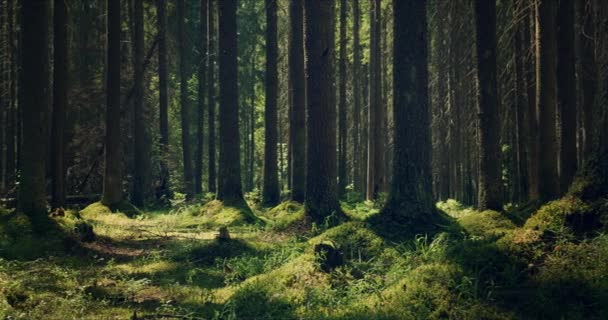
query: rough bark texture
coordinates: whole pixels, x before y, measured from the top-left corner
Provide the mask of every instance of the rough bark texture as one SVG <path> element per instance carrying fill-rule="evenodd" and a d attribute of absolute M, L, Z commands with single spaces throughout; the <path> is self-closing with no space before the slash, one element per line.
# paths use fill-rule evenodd
<path fill-rule="evenodd" d="M 347 178 L 347 133 L 346 122 L 347 116 L 346 93 L 346 51 L 347 41 L 346 37 L 347 13 L 347 0 L 341 0 L 340 9 L 340 40 L 339 75 L 339 93 L 338 116 L 338 125 L 339 143 L 338 148 L 339 152 L 338 159 L 338 192 L 339 196 L 343 196 L 345 193 L 346 187 L 348 183 Z"/>
<path fill-rule="evenodd" d="M 305 0 L 305 37 L 307 81 L 307 160 L 305 207 L 306 214 L 314 221 L 320 222 L 334 214 L 338 215 L 341 213 L 337 197 L 336 138 L 336 101 L 334 65 L 335 49 L 335 22 L 334 11 L 335 5 L 333 1 L 315 0 Z"/>
<path fill-rule="evenodd" d="M 143 206 L 146 198 L 149 195 L 150 181 L 149 173 L 150 169 L 150 158 L 149 139 L 147 133 L 145 117 L 147 113 L 144 104 L 144 23 L 143 0 L 135 0 L 134 5 L 134 94 L 133 119 L 134 149 L 134 175 L 132 201 L 135 206 Z"/>
<path fill-rule="evenodd" d="M 416 228 L 427 228 L 433 212 L 430 159 L 431 148 L 430 127 L 430 115 L 428 106 L 427 33 L 427 20 L 426 1 L 409 1 L 393 0 L 394 28 L 394 38 L 393 85 L 394 100 L 393 105 L 393 114 L 395 122 L 394 133 L 394 149 L 393 176 L 388 201 L 382 214 L 394 221 Z"/>
<path fill-rule="evenodd" d="M 582 101 L 581 110 L 583 142 L 583 155 L 582 153 L 583 162 L 589 159 L 592 152 L 594 127 L 593 114 L 593 110 L 597 88 L 597 73 L 595 53 L 596 47 L 594 38 L 595 28 L 593 19 L 592 0 L 582 0 L 577 7 L 581 12 L 579 13 L 581 30 L 580 41 L 581 67 L 581 89 Z"/>
<path fill-rule="evenodd" d="M 208 0 L 200 0 L 200 46 L 199 51 L 200 53 L 198 69 L 198 100 L 196 118 L 196 147 L 195 164 L 194 168 L 195 172 L 194 177 L 194 189 L 196 194 L 201 194 L 203 185 L 202 177 L 203 171 L 204 124 L 205 100 L 207 93 L 207 79 L 206 70 L 208 69 L 207 64 L 207 49 L 208 43 L 207 39 L 208 33 L 208 24 L 207 20 L 208 14 Z"/>
<path fill-rule="evenodd" d="M 557 14 L 558 28 L 557 79 L 558 103 L 560 115 L 560 149 L 560 189 L 562 193 L 566 192 L 572 181 L 577 170 L 576 126 L 576 90 L 575 67 L 574 16 L 574 0 L 560 0 Z"/>
<path fill-rule="evenodd" d="M 361 60 L 360 35 L 360 9 L 359 0 L 353 0 L 353 71 L 352 75 L 353 79 L 353 146 L 354 153 L 353 160 L 353 166 L 352 171 L 354 190 L 357 192 L 361 192 L 365 189 L 363 185 L 363 171 L 360 165 L 365 161 L 361 161 L 362 145 L 361 132 L 361 104 L 360 71 Z"/>
<path fill-rule="evenodd" d="M 292 143 L 290 151 L 292 152 L 291 159 L 291 200 L 304 203 L 305 187 L 306 159 L 306 107 L 305 102 L 306 96 L 304 62 L 304 41 L 303 18 L 303 0 L 290 0 L 289 7 L 290 28 L 289 51 L 289 74 L 291 85 L 292 112 L 290 122 L 290 132 Z"/>
<path fill-rule="evenodd" d="M 192 165 L 192 158 L 190 132 L 190 113 L 188 85 L 188 61 L 185 30 L 185 7 L 184 0 L 178 0 L 177 5 L 177 9 L 178 19 L 177 23 L 178 27 L 178 35 L 179 53 L 180 57 L 179 62 L 180 84 L 181 129 L 183 171 L 184 181 L 184 190 L 187 197 L 192 197 L 194 193 L 194 179 Z"/>
<path fill-rule="evenodd" d="M 65 168 L 64 154 L 65 134 L 65 116 L 67 111 L 68 97 L 68 41 L 67 34 L 68 14 L 65 0 L 54 0 L 54 41 L 53 96 L 52 133 L 51 131 L 52 141 L 51 167 L 52 177 L 52 208 L 59 208 L 65 206 L 66 193 L 65 178 L 66 173 Z"/>
<path fill-rule="evenodd" d="M 216 28 L 215 17 L 217 12 L 216 9 L 215 0 L 209 0 L 208 3 L 209 7 L 208 8 L 208 50 L 207 54 L 208 58 L 208 79 L 207 83 L 208 89 L 207 101 L 208 107 L 208 185 L 208 191 L 213 193 L 217 190 L 216 167 L 216 134 L 215 123 L 216 119 L 215 112 L 216 107 L 215 96 L 215 65 L 217 58 L 216 45 L 215 47 L 217 30 Z"/>
<path fill-rule="evenodd" d="M 48 119 L 50 107 L 48 44 L 49 26 L 49 2 L 44 0 L 21 2 L 21 27 L 23 46 L 21 65 L 21 79 L 25 85 L 21 89 L 19 99 L 24 121 L 23 146 L 20 163 L 19 210 L 29 216 L 35 228 L 41 231 L 46 217 L 46 174 L 45 170 L 48 139 Z"/>
<path fill-rule="evenodd" d="M 106 123 L 105 146 L 105 170 L 102 203 L 107 206 L 113 206 L 122 201 L 122 175 L 121 170 L 122 156 L 121 152 L 120 111 L 120 95 L 121 51 L 120 46 L 121 22 L 120 1 L 107 1 L 107 65 L 106 88 Z"/>
<path fill-rule="evenodd" d="M 169 196 L 169 171 L 167 163 L 168 154 L 169 138 L 168 107 L 167 74 L 167 51 L 166 30 L 167 26 L 166 5 L 166 0 L 157 0 L 158 46 L 158 64 L 159 86 L 159 119 L 160 141 L 160 149 L 161 153 L 160 160 L 160 184 L 157 193 L 157 197 Z"/>
<path fill-rule="evenodd" d="M 476 0 L 475 4 L 477 61 L 478 65 L 477 72 L 477 86 L 479 133 L 479 168 L 480 172 L 478 201 L 478 205 L 481 210 L 490 209 L 500 211 L 502 206 L 500 197 L 501 193 L 500 150 L 499 132 L 500 128 L 497 94 L 496 65 L 496 5 L 495 0 Z"/>
<path fill-rule="evenodd" d="M 238 98 L 237 47 L 237 33 L 236 14 L 237 0 L 222 0 L 218 2 L 219 8 L 219 73 L 220 95 L 220 128 L 219 132 L 220 142 L 218 185 L 218 198 L 226 203 L 239 203 L 244 202 L 241 183 L 240 152 Z"/>
<path fill-rule="evenodd" d="M 530 200 L 536 200 L 540 198 L 539 191 L 539 139 L 538 116 L 536 98 L 536 39 L 535 35 L 536 11 L 534 6 L 527 6 L 526 15 L 523 20 L 524 26 L 524 52 L 526 52 L 526 57 L 524 61 L 526 68 L 526 72 L 525 76 L 528 107 L 528 127 L 529 131 L 528 148 L 528 173 L 529 177 L 528 194 Z"/>
<path fill-rule="evenodd" d="M 273 206 L 279 203 L 280 199 L 280 195 L 278 179 L 277 154 L 278 126 L 277 106 L 278 94 L 277 96 L 278 82 L 277 64 L 278 56 L 277 25 L 277 0 L 265 0 L 266 12 L 266 68 L 265 91 L 266 89 L 264 120 L 265 126 L 264 161 L 263 178 L 262 201 L 264 205 Z"/>
<path fill-rule="evenodd" d="M 541 199 L 546 201 L 554 199 L 558 194 L 559 190 L 558 167 L 558 144 L 556 130 L 556 99 L 557 95 L 556 62 L 556 40 L 555 17 L 557 2 L 551 1 L 540 1 L 537 5 L 537 23 L 536 27 L 537 45 L 537 103 L 539 130 L 539 194 Z"/>

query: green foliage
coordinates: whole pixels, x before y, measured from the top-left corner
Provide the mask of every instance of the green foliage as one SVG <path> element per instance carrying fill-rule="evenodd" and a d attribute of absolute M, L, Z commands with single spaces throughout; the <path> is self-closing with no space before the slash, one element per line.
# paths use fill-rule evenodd
<path fill-rule="evenodd" d="M 473 235 L 489 237 L 490 236 L 499 236 L 503 235 L 510 230 L 514 229 L 515 225 L 501 213 L 495 211 L 487 210 L 488 211 L 479 212 L 463 215 L 458 219 L 458 223 L 468 232 Z"/>

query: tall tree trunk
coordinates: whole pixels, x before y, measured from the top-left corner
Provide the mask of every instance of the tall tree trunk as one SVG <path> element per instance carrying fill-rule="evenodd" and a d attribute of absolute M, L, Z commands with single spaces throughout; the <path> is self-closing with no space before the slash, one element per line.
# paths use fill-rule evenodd
<path fill-rule="evenodd" d="M 216 105 L 215 98 L 215 66 L 217 58 L 217 53 L 215 44 L 217 31 L 216 27 L 215 18 L 217 13 L 216 8 L 216 0 L 208 0 L 208 48 L 207 55 L 209 68 L 208 69 L 208 79 L 207 83 L 208 89 L 207 101 L 208 109 L 208 191 L 214 193 L 217 191 L 216 170 L 216 134 L 215 123 L 216 119 L 215 112 Z"/>
<path fill-rule="evenodd" d="M 409 1 L 393 0 L 394 24 L 393 28 L 394 40 L 393 48 L 395 53 L 393 64 L 393 92 L 394 96 L 393 113 L 395 121 L 393 175 L 388 201 L 381 215 L 391 221 L 417 229 L 429 228 L 433 212 L 430 159 L 431 149 L 430 124 L 430 115 L 428 105 L 427 34 L 427 14 L 426 1 Z"/>
<path fill-rule="evenodd" d="M 306 94 L 304 64 L 304 41 L 303 18 L 303 0 L 290 0 L 289 7 L 290 28 L 289 49 L 289 74 L 291 85 L 292 112 L 290 122 L 290 135 L 292 136 L 291 157 L 291 176 L 292 181 L 291 200 L 304 203 L 305 187 L 306 157 L 306 106 L 305 104 Z"/>
<path fill-rule="evenodd" d="M 353 159 L 352 178 L 355 192 L 360 192 L 364 189 L 362 185 L 361 155 L 362 151 L 361 138 L 361 104 L 360 71 L 361 62 L 360 33 L 360 9 L 359 0 L 353 0 L 353 70 L 352 74 L 353 80 L 353 131 Z"/>
<path fill-rule="evenodd" d="M 334 11 L 335 5 L 334 1 L 314 0 L 305 0 L 305 45 L 307 80 L 307 156 L 305 211 L 308 217 L 317 222 L 322 222 L 333 214 L 339 215 L 341 211 L 338 200 L 337 192 L 336 143 L 336 115 L 335 68 L 334 64 L 335 50 L 335 22 Z"/>
<path fill-rule="evenodd" d="M 558 144 L 556 130 L 556 109 L 557 82 L 556 75 L 556 39 L 555 16 L 557 3 L 552 1 L 538 1 L 537 5 L 537 23 L 536 27 L 537 45 L 537 103 L 539 130 L 539 141 L 540 145 L 539 156 L 539 190 L 540 198 L 546 201 L 553 199 L 558 195 L 559 190 L 558 167 Z"/>
<path fill-rule="evenodd" d="M 10 188 L 14 185 L 16 177 L 16 137 L 17 133 L 16 128 L 17 114 L 16 97 L 17 65 L 16 52 L 17 50 L 14 44 L 15 36 L 15 0 L 7 0 L 7 37 L 8 47 L 7 51 L 9 64 L 8 77 L 8 88 L 9 92 L 8 99 L 7 122 L 6 133 L 6 162 L 5 166 L 6 174 L 6 185 Z"/>
<path fill-rule="evenodd" d="M 52 186 L 52 207 L 57 208 L 65 206 L 66 191 L 65 180 L 66 170 L 65 172 L 64 147 L 65 133 L 64 129 L 65 123 L 65 115 L 67 111 L 68 97 L 68 45 L 67 36 L 68 12 L 65 0 L 54 0 L 54 35 L 53 100 L 52 125 L 52 154 L 51 158 Z"/>
<path fill-rule="evenodd" d="M 339 94 L 338 117 L 338 125 L 339 143 L 338 148 L 339 152 L 338 159 L 338 192 L 339 196 L 343 196 L 345 193 L 346 187 L 348 183 L 347 178 L 347 135 L 346 120 L 347 116 L 346 95 L 346 49 L 347 41 L 346 37 L 347 13 L 347 0 L 341 0 L 340 9 L 340 40 L 339 75 Z"/>
<path fill-rule="evenodd" d="M 526 60 L 525 43 L 525 34 L 530 31 L 525 29 L 526 24 L 522 21 L 527 18 L 524 7 L 526 4 L 525 0 L 518 0 L 516 3 L 514 18 L 515 29 L 514 34 L 514 53 L 515 75 L 516 105 L 516 124 L 517 158 L 517 176 L 519 177 L 517 188 L 517 201 L 521 203 L 525 202 L 528 198 L 528 187 L 529 183 L 528 176 L 528 153 L 527 148 L 529 145 L 529 128 L 527 120 L 530 116 L 526 99 L 526 75 L 525 64 Z"/>
<path fill-rule="evenodd" d="M 150 159 L 149 140 L 147 132 L 145 116 L 147 112 L 144 103 L 144 21 L 143 0 L 134 0 L 134 7 L 134 96 L 133 119 L 134 126 L 133 130 L 134 136 L 134 176 L 132 202 L 137 206 L 143 206 L 150 187 L 148 172 L 150 171 Z"/>
<path fill-rule="evenodd" d="M 370 0 L 371 7 L 370 16 L 370 57 L 369 102 L 368 122 L 369 126 L 368 142 L 367 185 L 366 199 L 376 199 L 383 185 L 384 167 L 383 169 L 384 157 L 384 141 L 382 141 L 382 123 L 384 107 L 382 106 L 381 93 L 381 62 L 380 43 L 381 11 L 380 0 Z"/>
<path fill-rule="evenodd" d="M 187 197 L 192 197 L 194 194 L 194 179 L 192 165 L 192 160 L 190 130 L 190 114 L 188 82 L 188 58 L 186 40 L 185 27 L 185 5 L 184 0 L 178 0 L 177 6 L 178 22 L 178 33 L 179 53 L 180 57 L 179 62 L 180 84 L 181 130 L 183 170 L 184 184 L 184 190 Z"/>
<path fill-rule="evenodd" d="M 560 188 L 562 193 L 566 192 L 572 181 L 577 170 L 576 111 L 576 94 L 574 24 L 574 0 L 560 0 L 557 15 L 558 26 L 557 81 L 557 85 L 560 127 L 560 171 Z"/>
<path fill-rule="evenodd" d="M 265 89 L 266 89 L 264 118 L 265 124 L 264 164 L 263 179 L 262 202 L 268 206 L 273 206 L 279 203 L 280 199 L 280 195 L 278 178 L 277 155 L 277 148 L 278 136 L 277 127 L 278 123 L 277 108 L 277 95 L 278 79 L 277 66 L 278 52 L 277 29 L 277 0 L 265 0 L 266 12 L 266 76 Z"/>
<path fill-rule="evenodd" d="M 169 134 L 168 111 L 167 69 L 167 44 L 166 35 L 167 27 L 166 4 L 166 0 L 157 0 L 158 46 L 158 64 L 159 86 L 159 114 L 160 146 L 161 155 L 160 158 L 160 185 L 157 191 L 157 197 L 168 196 L 170 192 L 169 185 L 169 171 L 167 161 L 169 154 Z"/>
<path fill-rule="evenodd" d="M 539 191 L 539 137 L 538 116 L 536 98 L 536 49 L 537 45 L 536 38 L 536 10 L 534 4 L 527 8 L 523 21 L 524 27 L 524 48 L 525 58 L 524 63 L 526 71 L 525 74 L 528 108 L 528 120 L 527 120 L 529 132 L 528 143 L 528 175 L 529 179 L 528 190 L 529 200 L 537 200 L 540 198 Z"/>
<path fill-rule="evenodd" d="M 239 126 L 238 99 L 237 46 L 237 27 L 236 16 L 237 0 L 222 0 L 218 2 L 219 8 L 219 73 L 220 95 L 220 128 L 219 132 L 220 140 L 220 146 L 218 184 L 218 199 L 228 203 L 240 203 L 244 202 L 242 190 L 241 179 Z"/>
<path fill-rule="evenodd" d="M 583 0 L 576 6 L 581 12 L 579 13 L 581 30 L 580 31 L 581 77 L 581 93 L 582 97 L 581 114 L 583 130 L 583 162 L 589 159 L 592 152 L 594 127 L 593 114 L 593 110 L 597 88 L 597 73 L 595 53 L 596 48 L 594 36 L 595 32 L 593 9 L 592 4 L 593 0 Z"/>
<path fill-rule="evenodd" d="M 198 71 L 198 101 L 196 119 L 196 145 L 195 166 L 194 189 L 196 194 L 201 194 L 203 183 L 202 178 L 203 170 L 204 124 L 205 98 L 207 94 L 207 79 L 206 70 L 208 69 L 207 64 L 207 48 L 208 42 L 207 38 L 208 34 L 208 24 L 207 20 L 208 14 L 208 0 L 200 0 L 200 30 L 199 51 L 200 53 Z"/>
<path fill-rule="evenodd" d="M 44 0 L 21 2 L 21 27 L 23 47 L 21 62 L 21 79 L 24 85 L 20 93 L 19 101 L 23 111 L 24 126 L 23 145 L 20 164 L 19 210 L 29 216 L 35 229 L 40 232 L 44 231 L 46 216 L 46 174 L 45 170 L 48 139 L 48 124 L 50 107 L 49 74 L 48 44 L 49 26 L 49 2 Z"/>
<path fill-rule="evenodd" d="M 120 94 L 121 60 L 120 36 L 121 34 L 121 12 L 120 1 L 107 1 L 107 56 L 106 97 L 106 122 L 105 145 L 105 171 L 103 187 L 102 203 L 107 206 L 113 206 L 122 201 L 122 175 L 121 171 L 122 155 L 120 124 Z"/>
<path fill-rule="evenodd" d="M 496 5 L 495 0 L 475 0 L 476 27 L 477 69 L 477 90 L 479 113 L 479 152 L 480 168 L 479 205 L 480 209 L 501 210 L 502 206 L 500 197 L 501 193 L 500 150 L 499 132 L 500 128 L 498 109 L 496 70 Z"/>

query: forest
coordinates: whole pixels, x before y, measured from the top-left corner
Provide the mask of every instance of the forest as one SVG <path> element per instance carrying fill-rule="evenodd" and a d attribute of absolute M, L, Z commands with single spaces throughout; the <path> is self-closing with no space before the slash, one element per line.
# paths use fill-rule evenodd
<path fill-rule="evenodd" d="M 0 0 L 0 319 L 606 319 L 608 315 L 608 0 Z"/>

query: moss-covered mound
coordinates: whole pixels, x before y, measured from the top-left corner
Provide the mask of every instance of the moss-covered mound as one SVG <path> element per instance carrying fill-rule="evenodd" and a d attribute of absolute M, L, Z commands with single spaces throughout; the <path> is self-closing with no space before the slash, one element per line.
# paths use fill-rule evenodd
<path fill-rule="evenodd" d="M 273 208 L 262 215 L 261 218 L 267 222 L 273 230 L 280 231 L 286 231 L 294 228 L 299 230 L 299 227 L 306 227 L 307 225 L 305 218 L 304 208 L 302 204 L 292 201 L 286 201 Z"/>
<path fill-rule="evenodd" d="M 478 236 L 500 236 L 513 229 L 516 227 L 511 221 L 502 214 L 495 211 L 488 210 L 481 212 L 472 212 L 462 216 L 456 221 L 469 233 Z"/>
<path fill-rule="evenodd" d="M 225 205 L 221 200 L 213 200 L 203 206 L 199 213 L 204 219 L 204 224 L 209 227 L 232 226 L 239 226 L 248 224 L 261 223 L 261 220 L 255 216 L 251 209 L 247 206 L 245 202 L 241 205 Z"/>
<path fill-rule="evenodd" d="M 88 218 L 92 218 L 93 219 L 101 217 L 99 216 L 113 215 L 113 214 L 132 218 L 143 213 L 139 209 L 127 202 L 123 202 L 113 207 L 109 207 L 104 205 L 100 202 L 96 202 L 91 204 L 81 211 L 82 215 Z"/>
<path fill-rule="evenodd" d="M 346 258 L 354 258 L 366 260 L 381 254 L 384 249 L 384 240 L 367 228 L 363 222 L 349 222 L 330 229 L 320 235 L 309 240 L 309 243 L 313 246 L 327 241 L 335 244 L 338 250 L 342 252 Z"/>
<path fill-rule="evenodd" d="M 545 234 L 582 234 L 596 230 L 601 226 L 600 212 L 594 209 L 588 204 L 576 197 L 565 197 L 558 200 L 552 201 L 543 206 L 524 224 L 524 228 L 540 231 Z"/>

